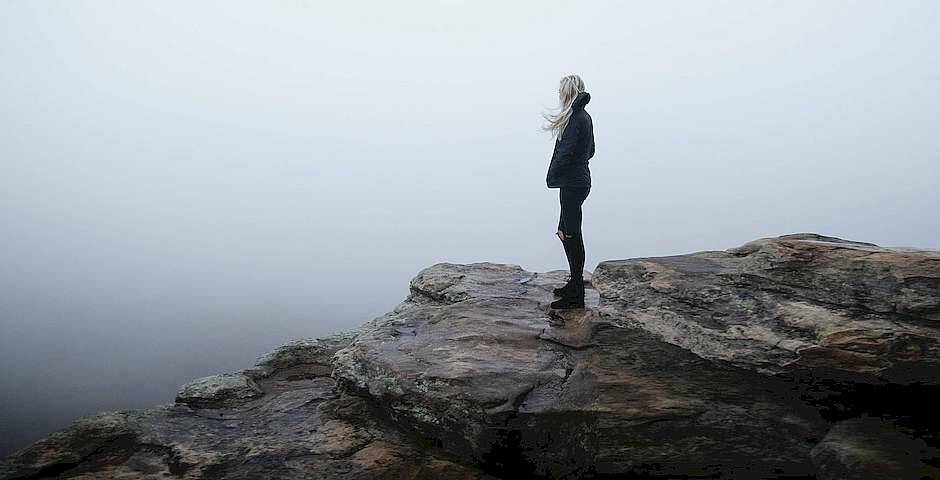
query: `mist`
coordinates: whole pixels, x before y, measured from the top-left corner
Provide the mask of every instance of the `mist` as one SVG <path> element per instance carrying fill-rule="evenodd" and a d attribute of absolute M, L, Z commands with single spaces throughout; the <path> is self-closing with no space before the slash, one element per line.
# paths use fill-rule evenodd
<path fill-rule="evenodd" d="M 731 248 L 760 237 L 807 231 L 890 246 L 940 247 L 940 88 L 940 3 L 915 1 L 538 2 L 397 1 L 393 2 L 66 2 L 11 0 L 0 3 L 0 359 L 0 454 L 8 453 L 82 415 L 113 409 L 144 408 L 173 400 L 177 387 L 193 378 L 249 367 L 256 357 L 286 341 L 353 328 L 393 308 L 408 292 L 408 282 L 420 269 L 438 262 L 501 262 L 537 271 L 568 269 L 557 237 L 558 191 L 544 185 L 553 139 L 541 130 L 541 113 L 556 106 L 559 77 L 580 73 L 590 93 L 596 148 L 583 224 L 588 270 L 604 260 Z"/>

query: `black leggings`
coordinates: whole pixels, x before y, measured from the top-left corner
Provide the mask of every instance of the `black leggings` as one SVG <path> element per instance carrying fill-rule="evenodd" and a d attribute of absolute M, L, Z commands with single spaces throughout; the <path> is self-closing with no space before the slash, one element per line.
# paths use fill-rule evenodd
<path fill-rule="evenodd" d="M 560 214 L 558 226 L 558 230 L 563 231 L 566 238 L 581 237 L 581 226 L 582 214 L 581 207 L 589 193 L 591 187 L 562 187 L 559 189 L 560 209 Z"/>
<path fill-rule="evenodd" d="M 558 226 L 558 230 L 562 232 L 564 239 L 562 240 L 568 261 L 571 278 L 579 280 L 582 278 L 585 259 L 585 253 L 581 229 L 582 212 L 581 208 L 590 191 L 590 186 L 586 187 L 561 187 L 559 193 L 560 204 L 561 208 Z"/>

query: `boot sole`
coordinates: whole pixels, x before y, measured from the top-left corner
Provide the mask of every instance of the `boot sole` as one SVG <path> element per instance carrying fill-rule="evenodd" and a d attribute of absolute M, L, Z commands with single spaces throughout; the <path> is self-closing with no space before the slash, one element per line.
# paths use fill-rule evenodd
<path fill-rule="evenodd" d="M 567 297 L 562 297 L 561 299 L 554 302 L 553 301 L 549 308 L 558 309 L 565 309 L 580 308 L 584 308 L 585 304 L 584 303 L 583 298 L 571 299 L 565 298 Z"/>
<path fill-rule="evenodd" d="M 560 306 L 549 307 L 552 309 L 558 310 L 577 309 L 581 309 L 585 308 L 585 306 L 582 302 L 581 304 L 567 304 Z"/>

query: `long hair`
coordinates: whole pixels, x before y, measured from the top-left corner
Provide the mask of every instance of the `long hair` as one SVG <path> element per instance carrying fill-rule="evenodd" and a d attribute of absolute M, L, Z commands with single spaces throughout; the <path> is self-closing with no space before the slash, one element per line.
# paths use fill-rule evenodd
<path fill-rule="evenodd" d="M 559 110 L 554 113 L 543 113 L 542 115 L 546 122 L 542 128 L 545 131 L 551 131 L 553 139 L 563 135 L 566 126 L 572 114 L 572 105 L 579 92 L 585 91 L 585 86 L 583 81 L 579 75 L 575 74 L 571 74 L 561 78 L 559 88 Z"/>

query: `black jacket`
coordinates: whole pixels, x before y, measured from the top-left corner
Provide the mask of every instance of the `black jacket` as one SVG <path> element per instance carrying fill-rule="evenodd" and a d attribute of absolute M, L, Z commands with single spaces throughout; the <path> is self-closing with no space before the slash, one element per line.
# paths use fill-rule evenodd
<path fill-rule="evenodd" d="M 547 188 L 574 187 L 591 186 L 591 180 L 588 162 L 595 154 L 592 117 L 583 109 L 592 96 L 586 92 L 580 92 L 572 104 L 572 114 L 563 133 L 556 141 L 553 154 L 546 178 Z"/>

